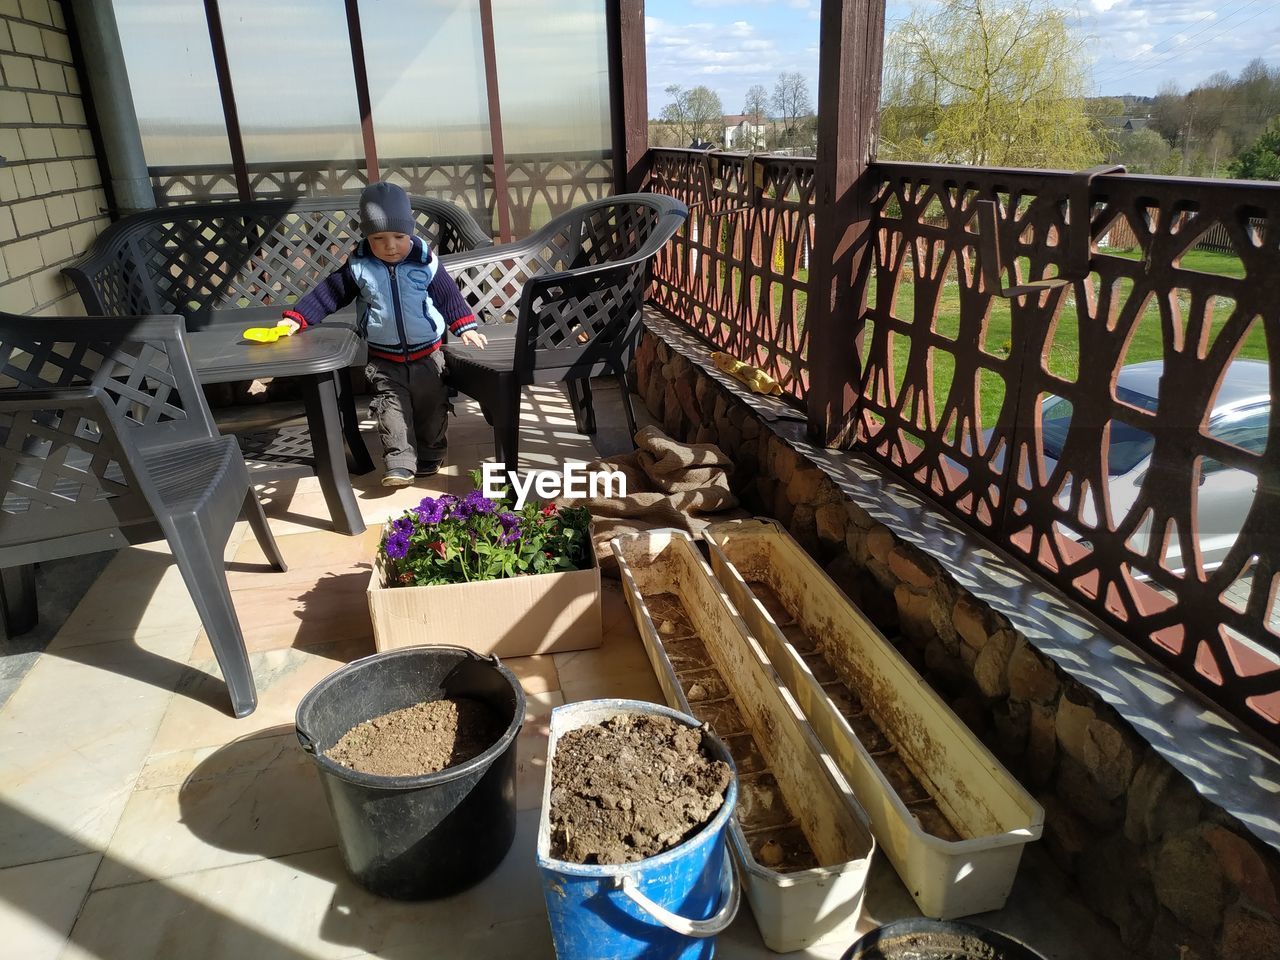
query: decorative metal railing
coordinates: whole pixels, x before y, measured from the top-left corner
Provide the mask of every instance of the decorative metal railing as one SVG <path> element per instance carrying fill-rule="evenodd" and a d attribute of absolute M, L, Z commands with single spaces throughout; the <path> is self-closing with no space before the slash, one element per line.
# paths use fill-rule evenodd
<path fill-rule="evenodd" d="M 524 236 L 563 210 L 613 193 L 613 165 L 608 151 L 506 156 L 507 199 L 514 236 Z M 498 233 L 493 156 L 382 159 L 381 178 L 400 184 L 413 195 L 443 199 L 464 205 L 486 231 Z M 247 165 L 253 199 L 349 193 L 358 192 L 368 183 L 364 159 L 254 163 Z M 150 174 L 157 205 L 238 199 L 234 168 L 230 164 L 151 167 Z"/>
<path fill-rule="evenodd" d="M 1229 397 L 1250 379 L 1256 395 L 1276 395 L 1280 381 L 1280 234 L 1280 186 L 1114 175 L 1084 183 L 1063 173 L 884 163 L 875 165 L 874 257 L 865 315 L 836 319 L 862 338 L 857 446 L 994 540 L 1220 704 L 1274 740 L 1280 740 L 1280 417 L 1266 398 L 1223 414 Z M 744 185 L 745 157 L 712 157 L 707 178 L 698 153 L 654 150 L 653 187 L 701 205 L 687 232 L 660 263 L 653 300 L 715 343 L 776 373 L 800 368 L 789 390 L 803 399 L 804 321 L 786 301 L 803 290 L 798 231 L 791 224 L 812 211 L 812 161 L 755 158 L 766 186 L 753 197 Z M 761 253 L 783 237 L 782 270 Z M 1126 251 L 1099 244 L 1125 233 L 1136 247 Z M 713 213 L 747 204 L 752 209 L 716 220 Z M 1015 288 L 1054 277 L 1065 278 L 1021 293 Z M 769 194 L 770 183 L 786 183 L 783 201 Z"/>
<path fill-rule="evenodd" d="M 723 349 L 772 373 L 793 398 L 804 399 L 808 384 L 805 312 L 807 301 L 807 254 L 812 236 L 814 163 L 812 159 L 705 153 L 699 150 L 652 150 L 651 189 L 676 196 L 690 205 L 690 220 L 656 261 L 651 299 Z"/>

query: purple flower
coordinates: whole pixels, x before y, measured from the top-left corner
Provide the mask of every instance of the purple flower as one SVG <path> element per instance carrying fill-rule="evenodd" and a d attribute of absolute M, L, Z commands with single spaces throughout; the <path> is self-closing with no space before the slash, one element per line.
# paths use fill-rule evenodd
<path fill-rule="evenodd" d="M 443 498 L 437 499 L 428 497 L 423 499 L 415 509 L 419 522 L 426 524 L 438 524 L 444 520 L 449 506 Z"/>
<path fill-rule="evenodd" d="M 397 533 L 393 533 L 388 538 L 385 544 L 385 551 L 388 558 L 393 559 L 401 559 L 407 554 L 409 543 L 407 537 L 401 535 Z"/>
<path fill-rule="evenodd" d="M 461 501 L 457 504 L 454 515 L 460 518 L 466 518 L 476 514 L 492 514 L 496 508 L 495 502 L 484 497 L 480 490 L 473 490 Z"/>
<path fill-rule="evenodd" d="M 498 519 L 504 532 L 500 538 L 500 543 L 507 545 L 512 543 L 519 539 L 522 533 L 520 526 L 520 516 L 509 512 L 505 512 L 498 515 Z"/>
<path fill-rule="evenodd" d="M 393 521 L 392 525 L 395 533 L 404 538 L 408 538 L 412 533 L 414 529 L 414 525 L 413 520 L 407 517 L 402 517 Z"/>

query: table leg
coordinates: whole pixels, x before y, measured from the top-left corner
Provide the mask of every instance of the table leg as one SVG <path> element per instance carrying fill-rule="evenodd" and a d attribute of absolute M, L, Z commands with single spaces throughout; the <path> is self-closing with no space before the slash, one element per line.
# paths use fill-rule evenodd
<path fill-rule="evenodd" d="M 315 468 L 335 529 L 343 534 L 354 535 L 364 532 L 365 526 L 351 484 L 346 462 L 336 386 L 336 378 L 329 373 L 302 378 L 307 420 L 315 461 Z"/>
<path fill-rule="evenodd" d="M 362 475 L 373 471 L 375 467 L 360 430 L 360 419 L 356 410 L 355 399 L 351 379 L 350 368 L 343 368 L 336 373 L 339 402 L 339 407 L 343 424 L 343 432 L 351 457 L 351 471 L 357 475 Z"/>
<path fill-rule="evenodd" d="M 3 568 L 0 572 L 0 624 L 3 628 L 0 636 L 11 638 L 27 632 L 35 627 L 38 621 L 36 586 L 33 565 L 28 564 L 20 566 Z"/>

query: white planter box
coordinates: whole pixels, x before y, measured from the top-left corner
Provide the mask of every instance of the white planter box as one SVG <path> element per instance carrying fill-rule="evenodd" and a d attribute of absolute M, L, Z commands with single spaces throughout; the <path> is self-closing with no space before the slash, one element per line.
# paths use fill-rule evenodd
<path fill-rule="evenodd" d="M 1024 845 L 1041 836 L 1044 811 L 784 529 L 771 522 L 741 521 L 715 524 L 703 532 L 716 574 L 819 737 L 867 810 L 875 835 L 924 915 L 946 920 L 1001 908 L 1010 894 Z M 822 638 L 821 657 L 856 697 L 929 797 L 911 799 L 917 813 L 935 804 L 961 839 L 946 839 L 926 831 L 881 768 L 777 621 L 748 586 L 748 581 L 766 584 L 794 617 L 797 638 Z M 876 750 L 886 764 L 887 752 Z"/>
<path fill-rule="evenodd" d="M 587 649 L 601 645 L 600 570 L 594 558 L 591 569 L 458 584 L 386 587 L 386 569 L 379 551 L 367 592 L 377 651 L 427 643 L 448 643 L 504 658 Z"/>
<path fill-rule="evenodd" d="M 618 559 L 624 592 L 669 706 L 698 717 L 700 702 L 691 709 L 646 601 L 662 593 L 675 593 L 715 664 L 783 797 L 821 866 L 780 873 L 757 861 L 739 819 L 749 792 L 741 786 L 738 812 L 730 823 L 730 843 L 742 875 L 746 894 L 765 944 L 774 951 L 789 952 L 835 937 L 851 942 L 861 913 L 868 871 L 875 843 L 851 789 L 824 751 L 757 643 L 752 638 L 686 533 L 671 531 L 614 539 L 610 544 Z M 726 732 L 716 731 L 727 744 Z"/>

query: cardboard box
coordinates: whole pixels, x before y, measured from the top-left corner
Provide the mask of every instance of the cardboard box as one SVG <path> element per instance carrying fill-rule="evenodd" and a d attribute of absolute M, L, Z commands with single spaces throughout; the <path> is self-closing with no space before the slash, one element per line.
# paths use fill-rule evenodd
<path fill-rule="evenodd" d="M 594 556 L 591 569 L 478 582 L 390 588 L 386 585 L 386 569 L 379 551 L 367 592 L 377 651 L 427 643 L 448 643 L 504 658 L 587 649 L 601 646 L 600 570 Z"/>

